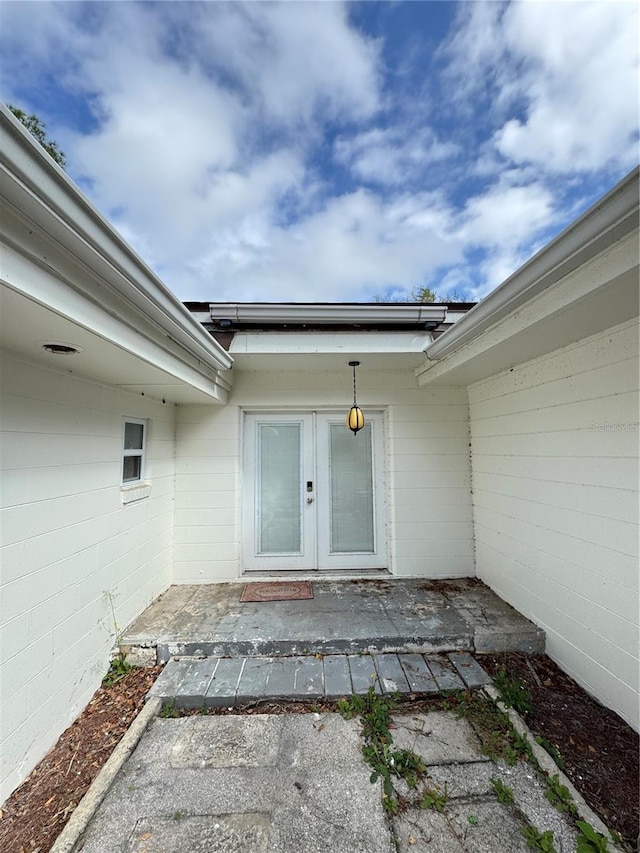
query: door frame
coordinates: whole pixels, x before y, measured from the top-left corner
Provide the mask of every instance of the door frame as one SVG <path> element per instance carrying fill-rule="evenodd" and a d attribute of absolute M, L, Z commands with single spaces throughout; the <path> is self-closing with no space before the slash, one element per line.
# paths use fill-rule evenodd
<path fill-rule="evenodd" d="M 320 483 L 317 476 L 318 452 L 317 448 L 318 422 L 321 417 L 328 422 L 333 417 L 342 424 L 345 418 L 344 412 L 334 406 L 308 408 L 297 407 L 278 409 L 271 407 L 248 407 L 240 409 L 241 431 L 240 459 L 241 463 L 240 492 L 240 553 L 242 573 L 260 572 L 274 574 L 293 572 L 350 572 L 387 569 L 389 565 L 388 510 L 388 491 L 389 477 L 387 447 L 387 411 L 382 406 L 368 411 L 368 421 L 374 426 L 372 445 L 374 528 L 375 544 L 374 552 L 363 552 L 320 560 L 318 541 L 320 531 L 319 506 L 317 498 Z M 314 497 L 313 509 L 308 515 L 313 518 L 310 529 L 308 521 L 303 521 L 302 528 L 306 544 L 302 554 L 260 558 L 255 552 L 257 517 L 255 509 L 255 444 L 248 448 L 249 418 L 263 418 L 275 422 L 299 419 L 304 422 L 311 417 L 312 429 L 310 441 L 313 459 L 304 463 L 313 467 Z M 305 440 L 300 452 L 303 458 L 308 451 Z M 249 452 L 253 453 L 253 461 L 247 465 Z M 320 488 L 321 496 L 326 498 L 326 489 Z M 325 517 L 329 515 L 328 503 L 325 507 Z M 252 430 L 252 439 L 256 441 L 256 432 Z M 303 512 L 310 507 L 302 505 Z"/>

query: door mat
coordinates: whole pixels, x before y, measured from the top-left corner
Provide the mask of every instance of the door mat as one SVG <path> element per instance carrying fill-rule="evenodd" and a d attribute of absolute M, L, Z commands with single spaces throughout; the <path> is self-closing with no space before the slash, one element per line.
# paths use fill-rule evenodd
<path fill-rule="evenodd" d="M 313 592 L 311 582 L 307 581 L 299 582 L 261 582 L 249 583 L 244 586 L 240 599 L 241 602 L 260 602 L 313 599 Z"/>

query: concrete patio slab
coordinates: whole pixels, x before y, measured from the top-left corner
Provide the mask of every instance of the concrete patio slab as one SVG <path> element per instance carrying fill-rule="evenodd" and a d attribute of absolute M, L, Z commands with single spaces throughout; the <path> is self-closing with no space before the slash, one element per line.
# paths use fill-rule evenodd
<path fill-rule="evenodd" d="M 304 715 L 261 716 L 256 731 L 256 716 L 189 718 L 156 721 L 144 736 L 136 752 L 122 770 L 82 839 L 82 853 L 143 853 L 189 853 L 205 851 L 232 853 L 326 853 L 333 850 L 343 853 L 393 853 L 391 835 L 380 801 L 380 786 L 369 784 L 370 768 L 361 760 L 358 724 L 335 715 Z M 176 744 L 195 745 L 198 737 L 202 745 L 190 766 L 172 766 L 171 756 Z M 268 766 L 263 752 L 249 752 L 255 739 L 268 739 Z M 217 767 L 211 764 L 217 754 Z"/>
<path fill-rule="evenodd" d="M 175 655 L 229 657 L 351 654 L 373 652 L 437 653 L 444 651 L 483 651 L 520 650 L 539 652 L 544 651 L 544 633 L 477 581 L 465 579 L 442 582 L 395 578 L 390 580 L 313 581 L 314 598 L 310 600 L 240 603 L 243 584 L 224 584 L 172 587 L 137 618 L 123 634 L 122 645 L 135 651 L 155 649 L 158 662 L 164 662 Z"/>

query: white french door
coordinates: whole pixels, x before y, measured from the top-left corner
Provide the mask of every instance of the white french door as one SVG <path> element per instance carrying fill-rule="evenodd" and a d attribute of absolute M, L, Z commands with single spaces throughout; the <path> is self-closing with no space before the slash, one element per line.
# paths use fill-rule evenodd
<path fill-rule="evenodd" d="M 385 525 L 382 414 L 368 414 L 364 429 L 355 435 L 346 428 L 343 414 L 306 412 L 299 414 L 246 414 L 244 426 L 243 491 L 243 536 L 244 568 L 248 570 L 328 570 L 385 568 L 387 564 Z"/>

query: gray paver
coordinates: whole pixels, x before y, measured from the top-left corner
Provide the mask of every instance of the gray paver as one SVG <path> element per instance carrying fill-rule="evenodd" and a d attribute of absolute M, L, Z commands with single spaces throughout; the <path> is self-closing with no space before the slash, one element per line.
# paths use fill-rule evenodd
<path fill-rule="evenodd" d="M 235 704 L 238 684 L 244 665 L 244 658 L 221 658 L 217 666 L 215 672 L 205 695 L 205 705 L 210 706 L 231 706 Z"/>
<path fill-rule="evenodd" d="M 465 684 L 462 679 L 457 674 L 454 668 L 448 661 L 430 656 L 425 656 L 426 661 L 436 681 L 438 688 L 443 691 L 465 689 Z"/>
<path fill-rule="evenodd" d="M 272 658 L 247 658 L 244 664 L 238 685 L 236 697 L 238 704 L 243 702 L 252 701 L 264 698 L 271 659 Z"/>
<path fill-rule="evenodd" d="M 399 661 L 408 681 L 411 691 L 418 692 L 434 693 L 439 691 L 435 680 L 423 657 L 418 654 L 399 654 Z"/>
<path fill-rule="evenodd" d="M 197 708 L 204 705 L 205 696 L 219 662 L 219 658 L 207 658 L 202 660 L 195 661 L 190 664 L 183 679 L 179 685 L 175 695 L 176 705 L 182 708 Z"/>
<path fill-rule="evenodd" d="M 477 661 L 468 652 L 462 652 L 458 653 L 452 653 L 447 656 L 465 683 L 468 688 L 480 687 L 486 684 L 491 683 L 491 679 Z"/>
<path fill-rule="evenodd" d="M 146 699 L 158 697 L 163 699 L 167 697 L 174 697 L 189 667 L 190 661 L 186 660 L 177 661 L 171 659 L 166 665 L 148 693 Z"/>
<path fill-rule="evenodd" d="M 314 657 L 304 657 L 296 660 L 294 691 L 294 697 L 319 698 L 324 695 L 324 688 L 322 660 Z"/>
<path fill-rule="evenodd" d="M 396 654 L 384 654 L 377 657 L 377 668 L 382 688 L 385 693 L 407 693 L 411 691 L 404 671 Z"/>
<path fill-rule="evenodd" d="M 366 694 L 373 685 L 375 694 L 381 694 L 381 689 L 374 661 L 374 656 L 368 655 L 349 655 L 348 660 L 353 688 L 353 692 L 359 694 Z"/>
<path fill-rule="evenodd" d="M 352 689 L 350 671 L 346 655 L 330 655 L 323 658 L 324 673 L 325 695 L 328 697 L 342 697 L 351 695 Z"/>
<path fill-rule="evenodd" d="M 292 658 L 274 658 L 270 664 L 265 691 L 266 695 L 270 698 L 279 699 L 291 698 L 295 696 L 295 692 L 296 660 Z"/>

